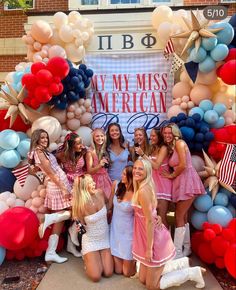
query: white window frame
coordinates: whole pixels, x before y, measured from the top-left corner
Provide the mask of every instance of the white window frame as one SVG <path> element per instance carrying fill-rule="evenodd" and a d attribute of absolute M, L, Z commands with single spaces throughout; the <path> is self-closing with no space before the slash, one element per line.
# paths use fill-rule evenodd
<path fill-rule="evenodd" d="M 235 0 L 220 0 L 219 3 L 220 5 L 220 3 L 225 4 L 231 4 L 235 3 Z"/>
<path fill-rule="evenodd" d="M 6 11 L 10 11 L 21 10 L 24 9 L 20 7 L 18 8 L 8 8 L 8 4 L 6 2 L 4 5 L 4 10 Z M 35 0 L 32 0 L 33 3 L 31 4 L 33 4 L 32 7 L 26 9 L 34 9 L 35 7 Z"/>
<path fill-rule="evenodd" d="M 82 1 L 80 0 L 68 0 L 68 4 L 69 10 L 79 9 L 80 10 L 102 10 L 107 9 L 111 10 L 122 9 L 145 8 L 154 8 L 159 5 L 175 6 L 179 6 L 183 5 L 183 0 L 171 0 L 168 2 L 153 2 L 153 0 L 140 0 L 140 3 L 124 4 L 110 4 L 110 0 L 98 0 L 98 5 L 81 5 Z"/>

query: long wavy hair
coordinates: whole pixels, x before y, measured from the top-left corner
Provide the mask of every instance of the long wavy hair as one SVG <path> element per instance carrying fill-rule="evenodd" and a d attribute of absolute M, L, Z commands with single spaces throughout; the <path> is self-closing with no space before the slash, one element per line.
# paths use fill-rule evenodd
<path fill-rule="evenodd" d="M 124 169 L 126 173 L 127 183 L 127 187 L 121 180 L 118 184 L 116 194 L 118 200 L 121 201 L 122 201 L 127 190 L 128 191 L 134 191 L 133 182 L 133 166 L 129 165 L 124 168 Z"/>
<path fill-rule="evenodd" d="M 72 218 L 74 219 L 78 219 L 78 217 L 80 217 L 84 215 L 85 208 L 88 203 L 92 200 L 91 195 L 88 190 L 88 185 L 91 180 L 92 180 L 92 176 L 88 174 L 86 174 L 79 177 L 76 177 L 74 181 L 73 188 L 72 208 Z"/>
<path fill-rule="evenodd" d="M 48 141 L 47 148 L 48 148 L 50 143 L 49 138 L 48 132 L 43 129 L 37 129 L 35 130 L 34 130 L 31 136 L 30 150 L 29 150 L 30 152 L 36 148 L 39 144 L 39 141 L 42 133 L 45 133 L 47 135 Z"/>
<path fill-rule="evenodd" d="M 176 143 L 177 140 L 182 139 L 182 134 L 178 126 L 174 123 L 170 123 L 165 125 L 161 128 L 161 133 L 163 137 L 164 143 L 167 145 L 168 153 L 171 154 L 173 153 Z M 165 142 L 163 132 L 165 128 L 170 128 L 173 136 L 173 141 L 171 143 L 167 143 Z"/>
<path fill-rule="evenodd" d="M 81 138 L 77 133 L 73 132 L 66 135 L 64 142 L 62 146 L 59 150 L 59 151 L 64 153 L 65 162 L 66 161 L 71 161 L 73 165 L 76 165 L 79 158 L 83 155 L 84 155 L 84 151 L 79 152 L 75 152 L 74 148 L 76 139 L 78 138 L 82 139 Z"/>
<path fill-rule="evenodd" d="M 99 161 L 103 158 L 104 154 L 107 155 L 106 148 L 106 136 L 105 131 L 101 128 L 95 128 L 95 130 L 94 128 L 92 132 L 91 135 L 92 133 L 91 148 L 93 148 L 95 150 L 96 154 L 98 157 Z M 97 131 L 103 132 L 102 133 L 104 136 L 104 141 L 100 149 L 99 149 L 97 145 L 94 141 L 94 136 Z"/>
<path fill-rule="evenodd" d="M 152 176 L 152 168 L 151 163 L 147 160 L 144 159 L 140 157 L 135 161 L 134 165 L 134 167 L 136 162 L 140 161 L 143 163 L 144 169 L 146 173 L 146 177 L 140 182 L 133 180 L 134 189 L 134 193 L 132 201 L 132 203 L 137 205 L 138 203 L 138 196 L 141 189 L 148 186 L 153 194 L 153 198 L 155 201 L 155 187 L 154 182 Z"/>
<path fill-rule="evenodd" d="M 107 142 L 106 149 L 110 148 L 109 147 L 113 142 L 112 143 L 112 138 L 110 136 L 110 128 L 113 126 L 117 127 L 119 130 L 120 135 L 119 139 L 119 143 L 121 147 L 125 149 L 124 143 L 125 141 L 121 128 L 121 126 L 117 123 L 110 123 L 108 126 L 106 134 Z"/>
<path fill-rule="evenodd" d="M 155 128 L 152 129 L 153 133 L 154 131 L 158 139 L 157 144 L 150 144 L 150 154 L 152 155 L 156 150 L 160 150 L 160 149 L 164 144 L 164 140 L 162 135 L 160 129 L 159 129 L 155 127 Z"/>

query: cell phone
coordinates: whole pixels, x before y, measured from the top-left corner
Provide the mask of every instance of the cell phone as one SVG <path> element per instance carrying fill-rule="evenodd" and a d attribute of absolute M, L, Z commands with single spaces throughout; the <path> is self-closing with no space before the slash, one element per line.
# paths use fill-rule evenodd
<path fill-rule="evenodd" d="M 18 275 L 14 276 L 8 276 L 3 279 L 2 284 L 7 284 L 15 282 L 19 282 L 20 278 L 20 276 Z"/>

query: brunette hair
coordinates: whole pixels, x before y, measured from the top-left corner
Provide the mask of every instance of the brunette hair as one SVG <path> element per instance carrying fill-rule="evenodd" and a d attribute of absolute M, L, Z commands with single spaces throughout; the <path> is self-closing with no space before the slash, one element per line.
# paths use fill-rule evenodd
<path fill-rule="evenodd" d="M 106 148 L 108 149 L 112 142 L 112 140 L 110 136 L 110 129 L 112 126 L 116 126 L 119 130 L 120 135 L 119 139 L 119 143 L 121 147 L 125 149 L 124 144 L 125 140 L 122 132 L 121 127 L 119 124 L 114 122 L 115 123 L 110 123 L 108 126 L 106 134 L 107 142 Z"/>
<path fill-rule="evenodd" d="M 47 135 L 48 141 L 47 147 L 48 147 L 50 143 L 49 138 L 48 132 L 43 129 L 37 129 L 35 130 L 34 130 L 31 136 L 31 140 L 30 149 L 29 151 L 31 152 L 33 150 L 39 145 L 38 143 L 40 139 L 42 133 L 45 133 Z"/>
<path fill-rule="evenodd" d="M 152 130 L 154 131 L 158 139 L 158 140 L 157 144 L 151 144 L 150 147 L 150 154 L 151 154 L 158 149 L 160 149 L 164 144 L 164 140 L 162 135 L 160 129 L 159 129 L 155 127 Z"/>
<path fill-rule="evenodd" d="M 119 182 L 117 187 L 116 194 L 118 200 L 121 201 L 122 201 L 124 196 L 127 190 L 128 191 L 134 191 L 133 182 L 133 175 L 132 170 L 133 172 L 133 166 L 129 165 L 128 165 L 123 169 L 126 171 L 126 175 L 128 184 L 126 188 L 125 184 L 121 181 Z"/>

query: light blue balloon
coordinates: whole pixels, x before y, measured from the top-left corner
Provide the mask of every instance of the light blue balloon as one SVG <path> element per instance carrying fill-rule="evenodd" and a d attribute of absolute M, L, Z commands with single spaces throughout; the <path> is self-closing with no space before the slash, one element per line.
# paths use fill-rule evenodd
<path fill-rule="evenodd" d="M 15 84 L 18 84 L 21 80 L 24 74 L 22 71 L 18 71 L 14 73 L 13 76 L 13 80 Z"/>
<path fill-rule="evenodd" d="M 230 191 L 223 187 L 220 187 L 219 191 L 217 191 L 225 194 L 229 197 L 227 198 L 230 198 L 232 194 Z"/>
<path fill-rule="evenodd" d="M 29 66 L 25 68 L 24 71 L 26 73 L 31 73 L 31 65 L 29 68 Z"/>
<path fill-rule="evenodd" d="M 225 120 L 223 116 L 220 116 L 216 123 L 210 125 L 211 128 L 218 128 L 216 129 L 224 127 L 225 123 Z"/>
<path fill-rule="evenodd" d="M 195 228 L 199 230 L 202 230 L 202 227 L 203 223 L 207 221 L 207 213 L 200 212 L 196 210 L 195 209 L 192 213 L 191 218 L 191 222 L 194 227 Z"/>
<path fill-rule="evenodd" d="M 1 266 L 5 258 L 6 254 L 6 249 L 0 246 L 0 264 Z"/>
<path fill-rule="evenodd" d="M 9 94 L 10 94 L 10 91 L 7 85 L 2 85 L 1 88 L 3 91 Z"/>
<path fill-rule="evenodd" d="M 208 211 L 207 216 L 209 223 L 215 224 L 219 224 L 223 227 L 226 227 L 230 221 L 233 218 L 232 214 L 229 209 L 223 206 L 215 205 L 217 206 L 214 206 Z"/>
<path fill-rule="evenodd" d="M 196 198 L 194 202 L 194 206 L 198 211 L 203 212 L 208 212 L 209 209 L 213 206 L 213 202 L 211 197 L 209 195 L 205 194 L 206 195 L 202 195 Z"/>
<path fill-rule="evenodd" d="M 198 50 L 195 49 L 197 48 L 192 49 L 191 53 L 190 54 L 190 60 L 196 63 L 200 63 L 201 62 L 205 59 L 207 54 L 205 49 L 201 47 L 200 46 Z"/>
<path fill-rule="evenodd" d="M 219 116 L 216 111 L 212 110 L 209 110 L 205 112 L 204 115 L 204 121 L 208 123 L 209 124 L 213 124 L 217 122 L 219 118 Z"/>
<path fill-rule="evenodd" d="M 195 107 L 191 109 L 188 114 L 190 116 L 192 116 L 197 113 L 198 114 L 201 116 L 201 120 L 202 120 L 204 116 L 204 112 L 201 108 L 197 107 Z"/>
<path fill-rule="evenodd" d="M 214 205 L 219 205 L 227 207 L 228 203 L 229 203 L 229 199 L 227 195 L 223 193 L 219 192 L 218 192 L 215 197 L 214 201 Z"/>
<path fill-rule="evenodd" d="M 234 219 L 236 216 L 236 210 L 233 206 L 232 204 L 229 204 L 227 207 L 231 213 Z"/>
<path fill-rule="evenodd" d="M 199 108 L 200 108 L 205 112 L 209 110 L 212 110 L 213 106 L 213 103 L 209 100 L 202 100 L 199 104 Z"/>
<path fill-rule="evenodd" d="M 22 88 L 23 87 L 21 82 L 19 82 L 16 87 L 17 87 L 17 92 L 20 92 Z"/>
<path fill-rule="evenodd" d="M 21 141 L 20 140 L 19 146 L 18 144 L 17 150 L 21 156 L 22 157 L 26 158 L 30 148 L 30 139 L 25 139 Z"/>
<path fill-rule="evenodd" d="M 221 61 L 224 60 L 227 56 L 229 52 L 229 50 L 227 46 L 227 45 L 220 43 L 222 44 L 218 44 L 212 51 L 211 49 L 210 56 L 211 56 L 213 60 L 217 61 Z"/>
<path fill-rule="evenodd" d="M 210 51 L 217 45 L 217 39 L 216 37 L 212 37 L 210 38 L 202 38 L 202 42 L 201 45 L 205 50 Z"/>
<path fill-rule="evenodd" d="M 13 150 L 4 150 L 0 155 L 0 165 L 5 167 L 8 168 L 13 168 L 17 166 L 20 163 L 21 159 L 20 155 L 16 150 L 12 149 Z"/>
<path fill-rule="evenodd" d="M 15 131 L 10 129 L 7 129 L 0 132 L 0 147 L 1 147 L 8 150 L 10 149 L 14 149 L 19 145 L 20 139 L 18 135 Z"/>
<path fill-rule="evenodd" d="M 220 115 L 222 115 L 226 112 L 227 108 L 225 105 L 226 104 L 220 103 L 216 103 L 213 108 L 213 110 L 214 110 Z"/>
<path fill-rule="evenodd" d="M 27 134 L 23 132 L 19 131 L 17 131 L 18 137 L 19 135 L 20 141 L 21 141 L 28 138 Z"/>
<path fill-rule="evenodd" d="M 203 62 L 199 63 L 199 70 L 204 73 L 207 73 L 211 71 L 215 68 L 216 64 L 215 66 L 215 61 L 209 56 L 207 56 Z"/>
<path fill-rule="evenodd" d="M 228 45 L 230 44 L 233 39 L 234 35 L 234 30 L 232 26 L 229 23 L 225 22 L 219 22 L 214 24 L 210 27 L 217 28 L 223 27 L 224 29 L 220 31 L 217 33 L 216 34 L 218 42 L 218 43 L 222 43 Z"/>

